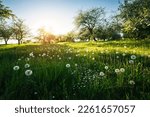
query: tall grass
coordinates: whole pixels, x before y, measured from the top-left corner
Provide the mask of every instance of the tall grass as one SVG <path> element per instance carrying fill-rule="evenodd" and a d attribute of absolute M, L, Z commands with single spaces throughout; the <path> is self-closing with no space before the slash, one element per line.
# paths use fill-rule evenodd
<path fill-rule="evenodd" d="M 150 99 L 150 52 L 149 41 L 110 41 L 106 42 L 90 42 L 68 43 L 62 43 L 47 45 L 25 45 L 19 46 L 15 45 L 11 46 L 0 46 L 0 99 Z M 30 70 L 34 73 L 28 76 L 25 73 L 26 70 Z M 19 66 L 19 70 L 14 70 L 13 67 L 15 66 Z M 24 68 L 27 63 L 31 66 L 28 68 Z"/>

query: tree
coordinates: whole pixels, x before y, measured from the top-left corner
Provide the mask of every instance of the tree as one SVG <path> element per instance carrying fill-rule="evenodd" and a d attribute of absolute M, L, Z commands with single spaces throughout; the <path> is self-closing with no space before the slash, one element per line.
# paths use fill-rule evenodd
<path fill-rule="evenodd" d="M 150 4 L 150 0 L 124 0 L 124 3 L 120 5 L 120 17 L 122 18 L 123 22 L 123 29 L 124 33 L 126 33 L 129 37 L 138 38 L 145 38 L 149 36 L 150 36 L 150 6 L 149 8 Z"/>
<path fill-rule="evenodd" d="M 94 36 L 94 30 L 99 24 L 100 26 L 100 22 L 103 20 L 104 16 L 105 12 L 104 14 L 104 9 L 100 7 L 98 8 L 94 8 L 84 11 L 81 10 L 77 16 L 75 18 L 75 24 L 77 27 L 78 28 L 82 29 L 83 31 L 83 28 L 88 30 L 90 35 L 90 39 L 92 39 L 96 41 L 96 40 Z"/>
<path fill-rule="evenodd" d="M 48 33 L 44 27 L 42 27 L 38 29 L 38 37 L 39 41 L 45 44 L 47 43 L 51 43 L 55 41 L 56 38 L 57 37 L 49 32 Z"/>
<path fill-rule="evenodd" d="M 4 39 L 6 46 L 8 41 L 9 40 L 13 33 L 12 26 L 8 25 L 4 20 L 2 24 L 0 24 L 0 37 L 1 37 Z"/>
<path fill-rule="evenodd" d="M 2 20 L 7 19 L 11 17 L 15 17 L 15 16 L 12 12 L 12 10 L 8 9 L 10 8 L 2 4 L 2 1 L 0 0 L 0 20 Z"/>
<path fill-rule="evenodd" d="M 17 41 L 18 39 L 18 44 L 21 44 L 21 42 L 23 39 L 23 38 L 27 37 L 27 36 L 29 33 L 29 31 L 26 25 L 25 25 L 23 20 L 22 19 L 18 19 L 18 18 L 14 20 L 13 29 L 14 36 L 16 39 Z"/>

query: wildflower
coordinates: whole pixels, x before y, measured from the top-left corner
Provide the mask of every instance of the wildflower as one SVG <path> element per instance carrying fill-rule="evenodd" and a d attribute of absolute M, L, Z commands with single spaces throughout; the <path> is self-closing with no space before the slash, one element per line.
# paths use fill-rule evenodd
<path fill-rule="evenodd" d="M 119 52 L 116 52 L 117 55 Z"/>
<path fill-rule="evenodd" d="M 75 67 L 79 66 L 77 65 L 79 64 L 75 64 Z"/>
<path fill-rule="evenodd" d="M 18 66 L 14 66 L 13 69 L 15 71 L 19 70 L 20 67 Z"/>
<path fill-rule="evenodd" d="M 21 58 L 19 58 L 18 61 L 21 61 Z"/>
<path fill-rule="evenodd" d="M 34 57 L 33 53 L 32 51 L 29 55 L 30 57 Z"/>
<path fill-rule="evenodd" d="M 131 57 L 132 60 L 135 60 L 136 58 L 135 54 L 134 56 L 133 54 Z"/>
<path fill-rule="evenodd" d="M 118 59 L 119 57 L 120 56 L 115 57 Z"/>
<path fill-rule="evenodd" d="M 42 57 L 46 56 L 46 53 L 44 53 L 43 52 Z"/>
<path fill-rule="evenodd" d="M 121 55 L 125 56 L 127 54 L 124 53 Z"/>
<path fill-rule="evenodd" d="M 120 72 L 125 72 L 125 70 L 126 69 L 122 68 L 121 67 Z"/>
<path fill-rule="evenodd" d="M 31 76 L 33 72 L 31 71 L 33 70 L 26 70 L 25 73 L 26 76 Z"/>
<path fill-rule="evenodd" d="M 107 70 L 108 70 L 108 66 L 103 67 Z"/>
<path fill-rule="evenodd" d="M 23 67 L 28 68 L 31 66 L 29 64 L 24 64 L 26 65 Z"/>
<path fill-rule="evenodd" d="M 135 62 L 133 60 L 129 60 L 129 63 L 132 64 Z"/>
<path fill-rule="evenodd" d="M 95 60 L 94 56 L 92 59 L 93 60 Z"/>
<path fill-rule="evenodd" d="M 105 75 L 104 72 L 99 72 L 101 73 L 98 75 L 103 76 Z"/>
<path fill-rule="evenodd" d="M 66 68 L 70 68 L 70 64 L 66 64 Z"/>
<path fill-rule="evenodd" d="M 34 91 L 34 95 L 37 95 L 39 93 L 35 92 Z"/>
<path fill-rule="evenodd" d="M 119 69 L 115 69 L 115 72 L 118 73 L 121 71 Z"/>
<path fill-rule="evenodd" d="M 71 60 L 71 57 L 68 57 L 69 60 Z"/>
<path fill-rule="evenodd" d="M 135 82 L 132 80 L 130 80 L 129 83 L 131 85 L 135 85 Z"/>

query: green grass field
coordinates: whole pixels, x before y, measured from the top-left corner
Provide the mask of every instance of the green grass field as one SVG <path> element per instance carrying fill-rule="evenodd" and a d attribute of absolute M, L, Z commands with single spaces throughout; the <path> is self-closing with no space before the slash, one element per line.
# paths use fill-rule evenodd
<path fill-rule="evenodd" d="M 0 99 L 64 99 L 119 99 L 150 99 L 150 41 L 142 40 L 144 41 L 127 40 L 127 41 L 87 42 L 70 43 L 68 42 L 46 45 L 35 44 L 23 45 L 17 46 L 19 45 L 1 45 L 0 48 Z"/>

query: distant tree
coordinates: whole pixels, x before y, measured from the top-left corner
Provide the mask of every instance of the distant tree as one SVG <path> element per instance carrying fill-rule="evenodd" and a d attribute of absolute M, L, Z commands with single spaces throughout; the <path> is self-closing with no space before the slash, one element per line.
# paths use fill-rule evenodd
<path fill-rule="evenodd" d="M 130 37 L 137 38 L 145 38 L 149 36 L 150 36 L 150 0 L 124 0 L 124 3 L 120 5 L 120 17 L 122 18 L 123 22 L 123 29 L 124 33 Z"/>
<path fill-rule="evenodd" d="M 98 26 L 99 26 L 101 21 L 103 20 L 104 16 L 105 12 L 104 14 L 104 9 L 100 7 L 98 8 L 94 8 L 84 11 L 81 10 L 77 16 L 75 18 L 75 24 L 77 27 L 78 28 L 83 29 L 81 30 L 85 29 L 88 30 L 90 35 L 90 39 L 92 39 L 96 41 L 94 34 L 94 29 Z"/>
<path fill-rule="evenodd" d="M 76 36 L 75 32 L 71 31 L 69 32 L 65 35 L 65 40 L 68 41 L 72 41 L 73 42 L 76 37 Z"/>
<path fill-rule="evenodd" d="M 48 33 L 44 27 L 42 27 L 38 29 L 38 37 L 39 41 L 45 44 L 48 43 L 52 43 L 56 40 L 56 36 L 49 32 Z"/>
<path fill-rule="evenodd" d="M 16 18 L 18 19 L 14 20 L 13 29 L 13 33 L 16 40 L 18 40 L 18 44 L 21 44 L 21 42 L 23 39 L 24 38 L 28 36 L 29 32 L 28 27 L 25 25 L 23 20 L 21 19 Z"/>
<path fill-rule="evenodd" d="M 2 24 L 0 24 L 0 37 L 1 37 L 4 39 L 6 46 L 8 41 L 9 40 L 13 33 L 13 31 L 12 26 L 8 25 L 4 20 Z"/>

